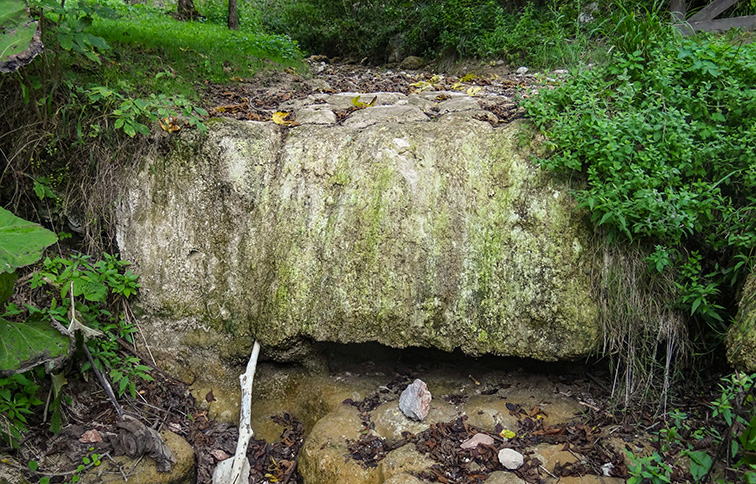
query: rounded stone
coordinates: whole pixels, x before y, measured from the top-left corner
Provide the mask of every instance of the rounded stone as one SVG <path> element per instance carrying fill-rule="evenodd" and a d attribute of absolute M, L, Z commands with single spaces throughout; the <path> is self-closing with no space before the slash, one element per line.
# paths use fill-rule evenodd
<path fill-rule="evenodd" d="M 386 480 L 385 480 L 383 484 L 422 484 L 425 482 L 414 476 L 409 474 L 398 474 Z"/>
<path fill-rule="evenodd" d="M 78 482 L 82 484 L 99 484 L 105 482 L 112 484 L 126 484 L 137 482 L 156 484 L 193 484 L 195 480 L 195 461 L 194 449 L 184 438 L 170 431 L 164 430 L 159 433 L 171 451 L 175 461 L 170 472 L 165 473 L 157 471 L 154 460 L 146 455 L 137 464 L 135 459 L 125 456 L 118 456 L 113 458 L 116 464 L 122 466 L 124 471 L 117 469 L 111 460 L 103 460 L 101 465 L 90 469 Z M 129 479 L 124 479 L 124 473 Z"/>
<path fill-rule="evenodd" d="M 498 456 L 500 463 L 506 468 L 510 470 L 517 470 L 522 466 L 524 462 L 524 458 L 522 454 L 512 449 L 506 448 L 499 451 Z"/>
<path fill-rule="evenodd" d="M 344 458 L 349 454 L 347 439 L 355 441 L 359 438 L 362 427 L 358 410 L 352 406 L 342 405 L 333 412 L 327 415 L 316 423 L 306 440 L 299 454 L 298 468 L 305 484 L 380 484 L 380 478 L 377 468 L 364 469 L 354 460 Z"/>
<path fill-rule="evenodd" d="M 477 395 L 472 397 L 464 404 L 463 411 L 468 417 L 467 424 L 489 432 L 495 432 L 497 424 L 501 424 L 505 430 L 509 430 L 516 433 L 518 428 L 518 418 L 510 414 L 506 404 L 510 401 L 499 398 L 495 395 Z"/>
<path fill-rule="evenodd" d="M 412 70 L 416 70 L 421 69 L 427 65 L 426 61 L 420 57 L 414 56 L 409 56 L 402 60 L 400 67 L 403 69 Z"/>
<path fill-rule="evenodd" d="M 409 418 L 400 410 L 397 401 L 386 402 L 375 409 L 371 412 L 371 420 L 375 425 L 374 429 L 377 434 L 388 441 L 392 443 L 402 439 L 402 432 L 409 432 L 413 434 L 417 434 L 427 429 L 435 423 L 448 422 L 458 417 L 456 408 L 447 402 L 440 400 L 435 400 L 430 403 L 430 409 L 426 418 L 421 422 L 416 421 Z"/>
<path fill-rule="evenodd" d="M 535 453 L 531 456 L 538 458 L 541 462 L 542 466 L 551 472 L 557 463 L 562 465 L 576 462 L 580 459 L 570 452 L 563 449 L 563 445 L 541 444 L 531 449 Z"/>
<path fill-rule="evenodd" d="M 429 468 L 437 463 L 425 454 L 417 451 L 414 444 L 407 444 L 388 453 L 384 459 L 379 463 L 379 469 L 382 479 L 387 480 L 396 476 L 406 475 L 409 473 L 419 473 Z"/>

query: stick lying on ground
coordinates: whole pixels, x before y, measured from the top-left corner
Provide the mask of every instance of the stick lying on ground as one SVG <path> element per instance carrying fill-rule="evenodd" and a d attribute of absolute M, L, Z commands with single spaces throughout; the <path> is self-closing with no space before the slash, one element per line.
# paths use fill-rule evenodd
<path fill-rule="evenodd" d="M 239 377 L 242 392 L 241 401 L 239 432 L 236 452 L 234 457 L 219 462 L 213 474 L 213 484 L 244 484 L 249 483 L 250 465 L 246 455 L 249 442 L 254 433 L 251 427 L 251 400 L 253 381 L 260 349 L 259 343 L 255 341 L 250 359 L 247 366 L 246 372 Z"/>

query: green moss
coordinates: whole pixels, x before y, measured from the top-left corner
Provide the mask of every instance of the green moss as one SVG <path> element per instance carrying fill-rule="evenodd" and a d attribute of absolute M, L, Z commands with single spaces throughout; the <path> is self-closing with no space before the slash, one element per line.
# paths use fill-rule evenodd
<path fill-rule="evenodd" d="M 518 124 L 495 130 L 479 123 L 462 122 L 441 128 L 430 123 L 379 126 L 365 129 L 302 127 L 293 129 L 280 146 L 279 132 L 265 124 L 221 121 L 206 136 L 179 144 L 158 169 L 159 181 L 150 174 L 149 205 L 142 218 L 148 239 L 145 252 L 157 258 L 145 278 L 166 314 L 204 324 L 214 333 L 233 336 L 230 341 L 248 343 L 253 336 L 269 347 L 284 347 L 299 338 L 343 342 L 375 341 L 395 347 L 430 346 L 451 350 L 460 347 L 469 354 L 491 353 L 551 359 L 584 355 L 598 333 L 589 281 L 583 272 L 589 250 L 573 251 L 573 241 L 587 248 L 569 197 L 557 193 L 567 191 L 514 149 Z M 200 330 L 186 342 L 197 346 L 217 343 L 204 340 Z M 397 150 L 396 138 L 408 139 L 410 148 Z M 181 260 L 190 249 L 199 251 L 196 259 Z M 446 135 L 451 129 L 456 135 L 450 141 Z M 172 275 L 166 275 L 165 266 L 173 267 Z"/>
<path fill-rule="evenodd" d="M 743 371 L 756 372 L 756 274 L 752 274 L 747 279 L 742 291 L 738 313 L 734 323 L 728 332 L 726 343 L 728 352 L 728 359 L 733 367 Z"/>

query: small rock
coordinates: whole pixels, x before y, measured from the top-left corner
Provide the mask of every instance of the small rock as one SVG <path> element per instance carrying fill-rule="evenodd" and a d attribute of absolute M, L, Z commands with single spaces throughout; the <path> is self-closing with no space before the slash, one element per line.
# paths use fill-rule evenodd
<path fill-rule="evenodd" d="M 225 452 L 221 449 L 215 449 L 210 452 L 210 454 L 218 461 L 222 461 L 228 459 L 230 456 Z"/>
<path fill-rule="evenodd" d="M 479 110 L 480 106 L 477 101 L 469 97 L 459 97 L 446 100 L 438 104 L 439 114 L 446 114 L 452 112 L 457 112 L 473 110 Z"/>
<path fill-rule="evenodd" d="M 320 91 L 320 92 L 333 90 L 331 86 L 326 80 L 318 78 L 314 79 L 306 80 L 304 83 L 305 85 L 314 91 Z"/>
<path fill-rule="evenodd" d="M 408 56 L 401 62 L 400 66 L 402 69 L 415 70 L 421 69 L 427 64 L 424 59 L 416 56 Z"/>
<path fill-rule="evenodd" d="M 79 439 L 79 442 L 86 443 L 91 443 L 102 442 L 102 438 L 100 434 L 96 429 L 85 431 Z"/>
<path fill-rule="evenodd" d="M 569 71 L 566 69 L 558 69 L 553 71 L 553 74 L 561 76 L 561 75 L 565 75 L 569 74 Z"/>
<path fill-rule="evenodd" d="M 526 67 L 522 66 L 523 67 L 519 67 L 516 71 L 516 74 L 521 75 L 527 74 L 526 73 L 530 70 Z"/>
<path fill-rule="evenodd" d="M 327 125 L 336 124 L 337 118 L 335 114 L 331 110 L 325 109 L 314 109 L 307 108 L 297 111 L 296 118 L 297 122 L 302 125 L 310 124 Z"/>
<path fill-rule="evenodd" d="M 610 462 L 601 466 L 602 475 L 606 477 L 607 477 L 611 476 L 611 472 L 614 467 L 614 465 Z"/>
<path fill-rule="evenodd" d="M 567 464 L 575 464 L 579 459 L 576 455 L 568 451 L 562 450 L 564 446 L 544 443 L 536 446 L 530 449 L 533 453 L 532 457 L 538 458 L 541 462 L 541 465 L 548 470 L 553 470 L 555 465 L 558 463 L 563 466 Z"/>
<path fill-rule="evenodd" d="M 506 448 L 500 450 L 498 456 L 500 462 L 506 469 L 511 470 L 517 470 L 523 465 L 524 461 L 523 455 L 512 449 Z"/>
<path fill-rule="evenodd" d="M 408 417 L 421 421 L 426 417 L 430 409 L 430 404 L 432 397 L 430 392 L 428 391 L 426 383 L 419 379 L 417 379 L 405 389 L 400 396 L 399 405 L 400 410 Z"/>
<path fill-rule="evenodd" d="M 486 434 L 481 433 L 477 433 L 472 437 L 463 442 L 460 446 L 463 449 L 471 449 L 476 448 L 479 444 L 491 445 L 494 443 L 494 439 L 490 436 Z"/>
<path fill-rule="evenodd" d="M 379 472 L 386 480 L 397 475 L 418 474 L 424 471 L 429 471 L 431 466 L 437 463 L 427 455 L 417 451 L 414 444 L 410 443 L 403 446 L 388 453 L 378 466 Z"/>
<path fill-rule="evenodd" d="M 307 60 L 312 63 L 319 63 L 321 62 L 328 63 L 330 62 L 327 56 L 323 55 L 311 55 Z"/>

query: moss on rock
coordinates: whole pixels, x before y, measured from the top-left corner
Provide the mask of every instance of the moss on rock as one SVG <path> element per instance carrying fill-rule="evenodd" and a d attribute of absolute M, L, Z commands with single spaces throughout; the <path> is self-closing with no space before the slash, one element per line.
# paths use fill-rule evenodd
<path fill-rule="evenodd" d="M 728 359 L 731 365 L 740 371 L 756 372 L 756 274 L 751 274 L 747 279 L 742 291 L 738 313 L 735 322 L 730 329 L 726 341 Z"/>
<path fill-rule="evenodd" d="M 596 264 L 588 250 L 590 231 L 563 184 L 532 164 L 517 138 L 530 135 L 526 125 L 517 122 L 496 130 L 486 123 L 461 119 L 438 123 L 379 124 L 364 128 L 301 126 L 285 132 L 271 123 L 215 121 L 208 136 L 185 135 L 167 155 L 154 154 L 133 178 L 120 205 L 118 241 L 123 256 L 133 261 L 142 276 L 144 309 L 153 323 L 153 338 L 188 357 L 218 350 L 227 361 L 240 360 L 256 338 L 269 348 L 286 348 L 303 339 L 344 343 L 374 341 L 394 347 L 421 346 L 452 350 L 458 347 L 473 355 L 490 353 L 550 360 L 582 357 L 593 350 L 599 337 L 598 306 L 591 294 L 589 274 Z M 171 335 L 158 334 L 171 327 Z"/>

